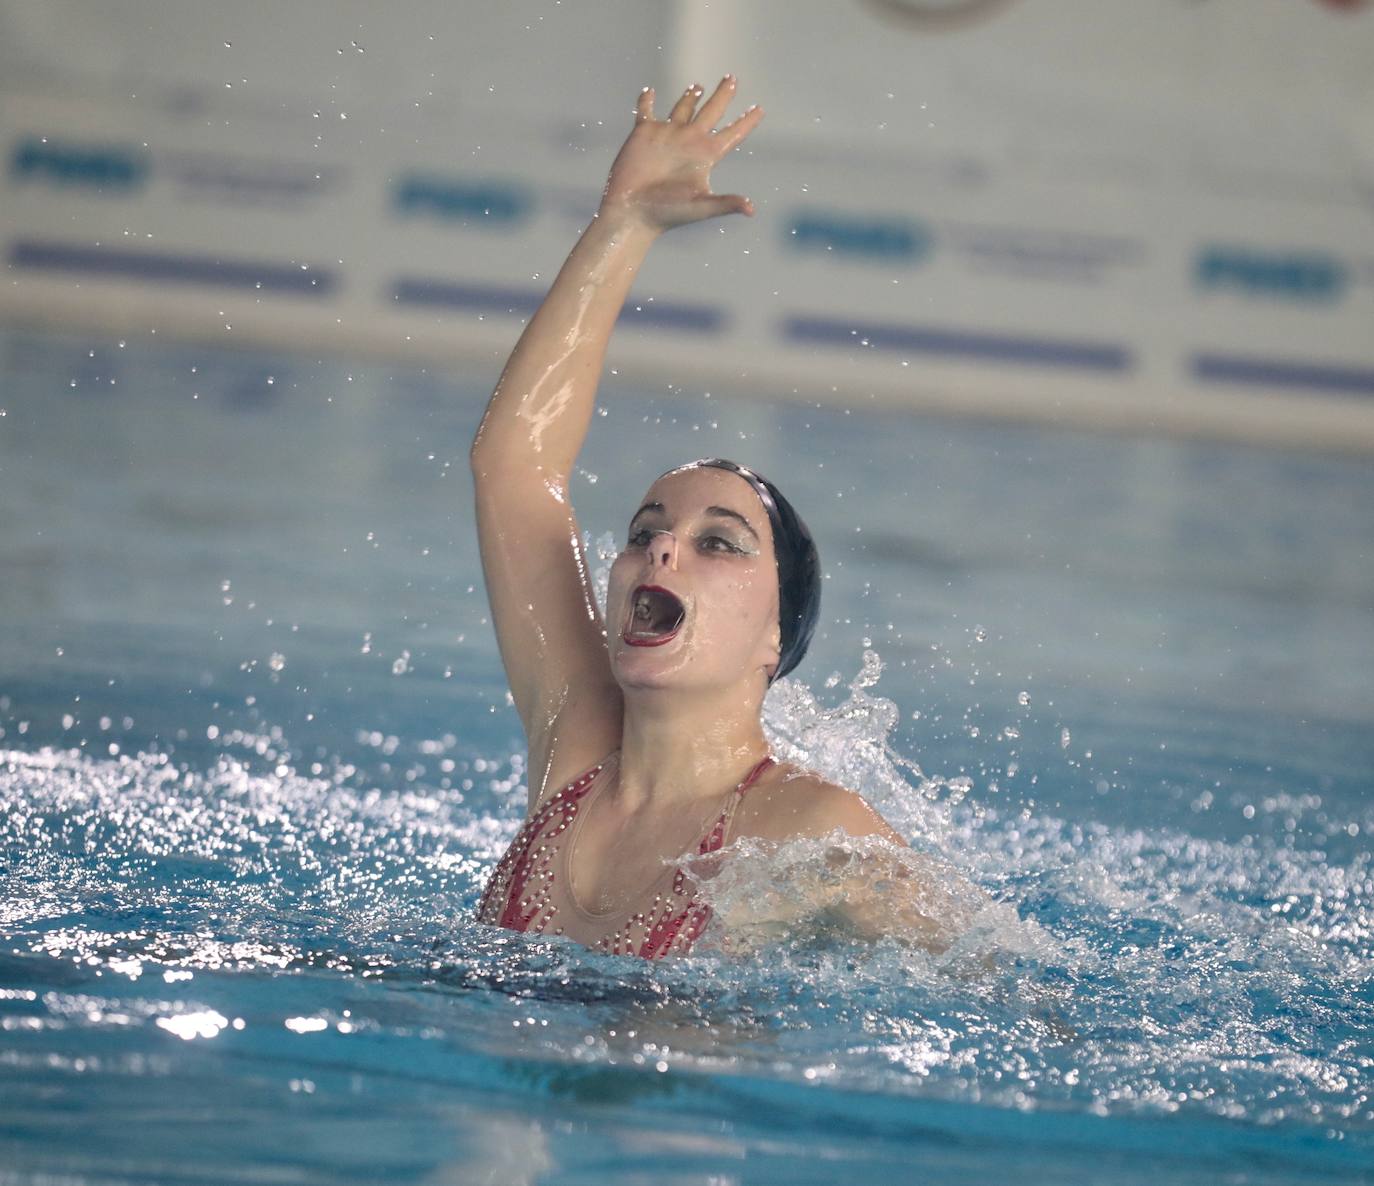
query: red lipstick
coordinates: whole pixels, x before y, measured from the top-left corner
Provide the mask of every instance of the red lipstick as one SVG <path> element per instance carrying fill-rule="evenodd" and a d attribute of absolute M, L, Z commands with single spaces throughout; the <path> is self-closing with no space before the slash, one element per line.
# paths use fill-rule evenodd
<path fill-rule="evenodd" d="M 622 632 L 622 640 L 628 645 L 639 647 L 652 647 L 664 645 L 676 637 L 685 619 L 685 606 L 679 597 L 670 590 L 658 585 L 639 585 L 630 597 L 629 617 Z"/>

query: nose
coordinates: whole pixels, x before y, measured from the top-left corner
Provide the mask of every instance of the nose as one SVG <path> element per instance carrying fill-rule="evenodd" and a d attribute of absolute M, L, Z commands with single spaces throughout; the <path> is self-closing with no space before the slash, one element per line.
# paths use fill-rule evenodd
<path fill-rule="evenodd" d="M 655 566 L 675 569 L 677 560 L 677 540 L 673 533 L 666 530 L 661 530 L 652 533 L 647 545 L 651 566 Z"/>

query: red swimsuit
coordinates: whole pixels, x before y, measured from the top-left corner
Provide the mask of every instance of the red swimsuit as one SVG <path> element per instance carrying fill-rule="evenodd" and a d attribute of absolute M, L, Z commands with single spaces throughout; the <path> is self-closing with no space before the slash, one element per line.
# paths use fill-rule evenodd
<path fill-rule="evenodd" d="M 656 892 L 651 905 L 632 913 L 617 910 L 598 914 L 585 909 L 570 891 L 569 856 L 575 847 L 580 805 L 614 755 L 562 788 L 527 820 L 489 878 L 478 906 L 478 920 L 517 931 L 561 935 L 572 929 L 601 937 L 582 941 L 588 946 L 610 954 L 632 954 L 649 959 L 685 954 L 704 931 L 712 913 L 710 906 L 697 900 L 696 888 L 682 867 L 671 867 L 644 892 Z M 724 846 L 735 809 L 747 791 L 773 762 L 769 756 L 755 766 L 731 796 L 697 848 L 698 856 L 715 852 Z"/>

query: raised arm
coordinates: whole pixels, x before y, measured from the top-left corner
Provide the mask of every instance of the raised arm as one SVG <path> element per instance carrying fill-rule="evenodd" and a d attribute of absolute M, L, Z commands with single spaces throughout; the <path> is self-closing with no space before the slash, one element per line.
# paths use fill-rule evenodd
<path fill-rule="evenodd" d="M 654 118 L 654 92 L 647 88 L 638 100 L 634 127 L 613 164 L 598 213 L 579 240 L 543 302 L 523 332 L 492 395 L 471 450 L 482 561 L 495 629 L 511 692 L 528 738 L 530 809 L 545 793 L 619 744 L 622 711 L 619 690 L 612 679 L 605 636 L 569 495 L 569 478 L 589 425 L 608 340 L 640 265 L 659 234 L 671 227 L 729 213 L 753 213 L 749 200 L 710 192 L 710 169 L 746 137 L 763 114 L 757 107 L 716 131 L 735 92 L 734 79 L 727 77 L 703 104 L 700 86 L 689 87 L 664 121 Z"/>

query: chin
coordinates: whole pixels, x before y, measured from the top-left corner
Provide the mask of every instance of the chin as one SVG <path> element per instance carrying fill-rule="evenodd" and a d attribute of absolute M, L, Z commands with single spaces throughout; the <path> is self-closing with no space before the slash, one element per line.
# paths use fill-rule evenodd
<path fill-rule="evenodd" d="M 612 675 L 623 691 L 667 689 L 685 686 L 691 682 L 685 678 L 684 664 L 680 655 L 670 657 L 642 651 L 621 642 L 612 656 Z"/>
<path fill-rule="evenodd" d="M 705 693 L 721 697 L 721 704 L 733 703 L 745 685 L 751 683 L 750 673 L 738 670 L 712 672 L 692 663 L 689 656 L 680 653 L 661 657 L 641 653 L 622 642 L 610 660 L 613 677 L 624 694 L 660 692 Z M 766 677 L 760 675 L 766 685 Z"/>

